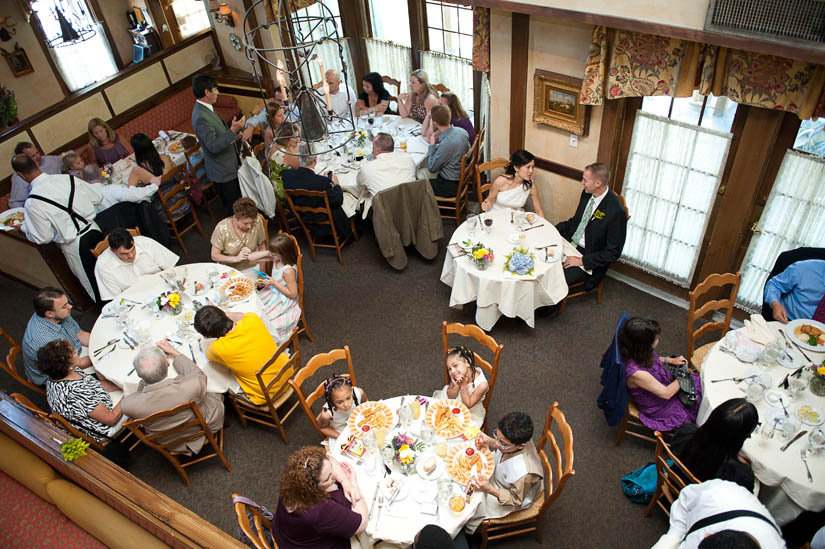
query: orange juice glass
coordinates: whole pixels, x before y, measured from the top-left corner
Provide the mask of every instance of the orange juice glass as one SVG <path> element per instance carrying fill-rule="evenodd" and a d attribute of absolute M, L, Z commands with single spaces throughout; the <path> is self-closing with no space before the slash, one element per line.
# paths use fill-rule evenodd
<path fill-rule="evenodd" d="M 442 439 L 438 439 L 435 446 L 436 454 L 442 459 L 446 458 L 447 454 L 447 444 L 446 440 Z"/>
<path fill-rule="evenodd" d="M 407 144 L 406 140 L 402 140 L 400 143 L 400 147 L 402 151 L 406 152 L 407 150 Z"/>
<path fill-rule="evenodd" d="M 387 429 L 383 427 L 378 427 L 374 429 L 374 433 L 378 446 L 382 446 L 385 444 L 386 440 Z"/>
<path fill-rule="evenodd" d="M 421 412 L 421 405 L 419 401 L 417 400 L 413 400 L 410 405 L 412 409 L 413 414 L 413 418 L 414 420 L 418 420 L 420 416 Z"/>

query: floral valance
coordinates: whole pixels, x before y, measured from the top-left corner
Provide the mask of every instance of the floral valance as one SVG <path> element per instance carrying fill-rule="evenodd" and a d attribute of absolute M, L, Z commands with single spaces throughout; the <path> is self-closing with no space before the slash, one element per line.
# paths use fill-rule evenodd
<path fill-rule="evenodd" d="M 661 96 L 688 97 L 696 90 L 705 95 L 726 96 L 738 103 L 771 109 L 790 111 L 803 119 L 820 117 L 825 109 L 825 66 L 779 57 L 697 43 L 679 39 L 620 30 L 612 31 L 609 39 L 606 27 L 595 27 L 585 67 L 585 74 L 581 94 L 581 103 L 599 106 L 605 98 L 616 99 L 624 97 Z"/>
<path fill-rule="evenodd" d="M 275 14 L 279 11 L 279 4 L 282 4 L 283 8 L 290 10 L 292 12 L 308 7 L 318 2 L 318 0 L 266 0 L 266 8 L 268 20 L 271 22 L 276 20 Z"/>
<path fill-rule="evenodd" d="M 473 38 L 472 61 L 473 69 L 478 71 L 487 72 L 490 70 L 490 12 L 489 8 L 473 7 Z"/>

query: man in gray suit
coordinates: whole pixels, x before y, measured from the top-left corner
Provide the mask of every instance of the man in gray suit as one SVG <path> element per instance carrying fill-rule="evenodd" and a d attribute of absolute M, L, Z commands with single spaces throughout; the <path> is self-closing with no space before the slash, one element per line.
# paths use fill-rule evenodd
<path fill-rule="evenodd" d="M 207 380 L 206 376 L 194 362 L 176 350 L 164 339 L 155 346 L 142 347 L 132 362 L 136 372 L 141 379 L 137 392 L 123 397 L 121 406 L 125 415 L 131 418 L 143 418 L 157 412 L 169 409 L 194 399 L 211 432 L 216 433 L 222 428 L 225 408 L 220 394 L 206 392 Z M 151 433 L 160 433 L 171 429 L 195 417 L 187 411 L 156 421 L 146 429 Z M 172 450 L 195 456 L 201 450 L 206 441 L 205 436 L 183 442 Z M 168 368 L 165 353 L 173 358 L 173 365 L 178 375 L 174 378 L 167 378 Z"/>
<path fill-rule="evenodd" d="M 229 127 L 213 109 L 219 94 L 216 78 L 208 75 L 198 74 L 193 78 L 192 87 L 196 101 L 192 115 L 192 126 L 203 151 L 207 178 L 214 183 L 223 204 L 227 211 L 231 213 L 234 202 L 241 197 L 237 172 L 239 168 L 239 151 L 237 145 L 238 140 L 247 141 L 251 138 L 253 127 L 245 127 L 245 117 L 235 118 Z"/>

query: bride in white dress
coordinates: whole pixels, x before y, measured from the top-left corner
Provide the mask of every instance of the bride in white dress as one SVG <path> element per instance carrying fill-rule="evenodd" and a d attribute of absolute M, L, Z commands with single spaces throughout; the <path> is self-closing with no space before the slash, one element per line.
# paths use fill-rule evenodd
<path fill-rule="evenodd" d="M 513 153 L 510 163 L 505 170 L 504 174 L 495 179 L 491 186 L 488 197 L 481 203 L 481 210 L 485 212 L 507 209 L 523 209 L 528 197 L 531 197 L 535 212 L 539 217 L 544 217 L 537 189 L 532 180 L 535 163 L 535 157 L 528 151 L 520 149 Z"/>

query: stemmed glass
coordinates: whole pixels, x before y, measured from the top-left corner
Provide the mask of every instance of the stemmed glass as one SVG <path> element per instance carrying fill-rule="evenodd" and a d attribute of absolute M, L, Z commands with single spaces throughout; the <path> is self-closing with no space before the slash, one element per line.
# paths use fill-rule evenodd
<path fill-rule="evenodd" d="M 814 453 L 820 450 L 825 449 L 825 427 L 821 427 L 814 429 L 812 429 L 808 436 L 808 440 L 810 448 L 810 452 Z"/>
<path fill-rule="evenodd" d="M 373 127 L 375 120 L 375 109 L 372 108 L 368 110 L 368 117 L 367 121 L 371 129 Z"/>
<path fill-rule="evenodd" d="M 479 216 L 475 214 L 469 214 L 466 219 L 469 229 L 470 227 L 470 232 L 471 236 L 475 236 L 477 232 L 477 228 L 479 223 Z"/>

